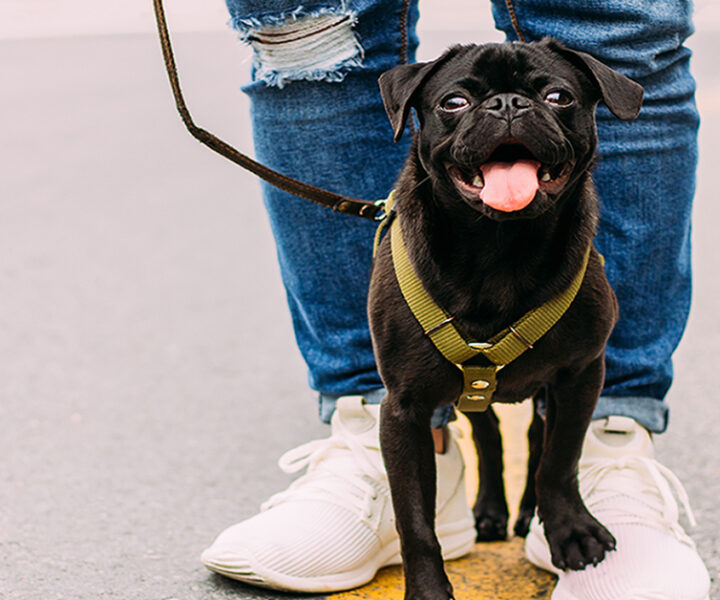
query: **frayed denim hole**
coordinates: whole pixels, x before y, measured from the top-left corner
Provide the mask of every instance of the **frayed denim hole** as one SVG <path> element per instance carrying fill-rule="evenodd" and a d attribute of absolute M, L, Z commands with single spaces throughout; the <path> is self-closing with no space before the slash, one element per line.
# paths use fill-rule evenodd
<path fill-rule="evenodd" d="M 244 37 L 254 50 L 253 79 L 281 89 L 288 81 L 297 80 L 338 82 L 343 80 L 348 69 L 362 67 L 363 51 L 354 29 L 357 19 L 353 12 L 335 13 L 323 13 L 300 16 L 292 14 L 283 24 L 274 20 L 262 26 L 249 28 Z"/>

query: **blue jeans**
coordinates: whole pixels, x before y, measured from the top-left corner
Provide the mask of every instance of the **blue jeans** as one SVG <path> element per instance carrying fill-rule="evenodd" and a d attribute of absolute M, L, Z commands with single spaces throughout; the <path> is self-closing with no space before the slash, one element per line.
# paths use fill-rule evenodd
<path fill-rule="evenodd" d="M 698 117 L 694 101 L 695 83 L 689 72 L 689 51 L 682 44 L 692 31 L 691 2 L 679 0 L 608 0 L 601 2 L 566 0 L 517 0 L 514 5 L 521 31 L 529 41 L 549 35 L 592 54 L 645 86 L 646 100 L 639 119 L 629 123 L 616 120 L 602 104 L 598 109 L 599 157 L 595 173 L 602 215 L 597 245 L 606 258 L 606 271 L 620 302 L 620 320 L 608 344 L 606 384 L 594 416 L 629 415 L 655 433 L 667 427 L 668 409 L 664 399 L 672 380 L 672 356 L 685 327 L 690 305 L 690 214 L 695 185 Z M 235 27 L 255 51 L 252 79 L 244 89 L 251 99 L 255 150 L 258 160 L 292 177 L 344 194 L 367 199 L 386 198 L 408 152 L 409 134 L 395 145 L 376 84 L 380 73 L 403 61 L 413 61 L 416 47 L 417 1 L 392 0 L 318 0 L 298 4 L 298 0 L 226 0 Z M 338 214 L 264 184 L 263 195 L 270 218 L 298 346 L 308 366 L 310 386 L 319 392 L 321 418 L 327 422 L 339 395 L 364 394 L 369 401 L 380 401 L 383 386 L 375 368 L 367 322 L 366 301 L 374 224 Z M 493 0 L 493 11 L 497 27 L 516 40 L 505 1 Z M 447 409 L 433 419 L 436 426 L 448 420 Z"/>

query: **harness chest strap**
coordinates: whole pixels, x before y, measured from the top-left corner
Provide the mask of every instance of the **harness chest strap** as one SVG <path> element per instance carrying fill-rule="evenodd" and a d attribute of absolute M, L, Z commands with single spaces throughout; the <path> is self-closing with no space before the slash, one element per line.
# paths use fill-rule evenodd
<path fill-rule="evenodd" d="M 563 293 L 527 313 L 514 323 L 485 342 L 468 341 L 457 327 L 452 316 L 434 302 L 423 286 L 409 260 L 402 235 L 399 218 L 397 214 L 390 227 L 392 259 L 397 280 L 404 298 L 425 333 L 445 358 L 457 366 L 463 374 L 463 390 L 457 403 L 458 408 L 465 411 L 484 411 L 490 405 L 496 386 L 496 371 L 517 358 L 534 345 L 562 316 L 575 298 L 584 278 L 592 245 L 588 246 L 582 265 L 572 282 Z M 470 365 L 464 364 L 479 354 L 491 362 L 492 366 Z"/>

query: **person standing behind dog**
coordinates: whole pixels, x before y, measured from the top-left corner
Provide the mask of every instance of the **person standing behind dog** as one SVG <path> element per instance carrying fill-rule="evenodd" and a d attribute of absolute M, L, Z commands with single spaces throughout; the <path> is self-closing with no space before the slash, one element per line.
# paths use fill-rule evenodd
<path fill-rule="evenodd" d="M 677 504 L 669 490 L 682 488 L 673 474 L 654 459 L 651 434 L 663 433 L 668 425 L 668 408 L 664 400 L 673 378 L 671 357 L 685 328 L 690 306 L 690 215 L 695 183 L 698 117 L 685 40 L 693 31 L 690 2 L 681 0 L 578 2 L 573 0 L 492 0 L 495 23 L 512 40 L 537 40 L 548 35 L 575 49 L 587 52 L 644 86 L 646 103 L 636 122 L 617 121 L 603 105 L 598 106 L 599 160 L 594 175 L 603 211 L 596 245 L 606 259 L 606 271 L 620 303 L 621 317 L 608 345 L 606 382 L 584 445 L 579 474 L 584 503 L 616 536 L 618 549 L 596 567 L 559 573 L 551 564 L 541 525 L 534 518 L 525 547 L 531 562 L 560 575 L 553 598 L 584 600 L 632 599 L 709 600 L 709 577 L 704 564 L 677 519 Z M 381 566 L 400 563 L 388 488 L 377 440 L 377 406 L 384 393 L 375 365 L 365 311 L 374 224 L 337 214 L 263 184 L 264 201 L 270 218 L 298 346 L 308 366 L 310 387 L 318 391 L 320 419 L 331 423 L 332 437 L 291 450 L 280 463 L 308 464 L 308 473 L 264 504 L 261 513 L 224 530 L 201 557 L 212 571 L 255 585 L 291 591 L 336 591 L 369 582 Z M 250 96 L 256 157 L 267 166 L 310 184 L 358 198 L 386 198 L 407 154 L 410 135 L 394 145 L 377 86 L 378 75 L 401 62 L 415 60 L 418 0 L 274 0 L 226 0 L 235 27 L 254 50 L 252 80 L 243 90 Z M 451 435 L 437 436 L 439 490 L 451 490 L 436 519 L 438 530 L 458 516 L 442 509 L 456 504 L 463 472 L 462 458 Z M 438 534 L 446 558 L 459 555 L 450 535 Z M 452 410 L 441 410 L 432 421 L 439 432 L 450 419 Z"/>

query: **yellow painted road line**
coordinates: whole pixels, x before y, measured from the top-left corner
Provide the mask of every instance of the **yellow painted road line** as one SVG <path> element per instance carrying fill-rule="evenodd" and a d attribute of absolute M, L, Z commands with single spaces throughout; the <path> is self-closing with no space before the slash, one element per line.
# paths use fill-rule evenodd
<path fill-rule="evenodd" d="M 498 600 L 549 600 L 555 581 L 554 576 L 536 568 L 524 558 L 524 539 L 512 538 L 504 542 L 478 543 L 467 557 L 446 563 L 446 569 L 458 600 L 476 598 L 480 592 L 483 598 Z M 499 418 L 503 435 L 506 491 L 511 515 L 509 523 L 510 532 L 524 487 L 527 453 L 527 441 L 526 434 L 533 408 L 528 401 L 520 405 L 494 405 Z M 374 580 L 361 588 L 327 596 L 331 600 L 368 600 L 381 598 L 385 600 L 402 600 L 404 591 L 401 567 L 390 567 L 380 571 Z M 466 477 L 468 500 L 472 507 L 477 487 L 477 460 L 468 422 L 462 417 L 457 421 L 463 434 L 460 444 L 466 463 Z"/>

